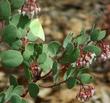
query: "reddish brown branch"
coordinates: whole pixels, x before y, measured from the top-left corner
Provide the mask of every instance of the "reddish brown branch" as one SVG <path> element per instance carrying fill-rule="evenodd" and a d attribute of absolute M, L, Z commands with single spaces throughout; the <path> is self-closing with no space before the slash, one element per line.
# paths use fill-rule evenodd
<path fill-rule="evenodd" d="M 60 85 L 66 82 L 73 77 L 69 77 L 68 79 L 61 81 L 55 84 L 46 85 L 40 84 L 39 85 L 40 87 L 45 88 L 52 88 Z M 77 72 L 77 67 L 74 72 L 75 73 L 74 76 L 76 76 L 78 71 Z M 77 77 L 76 78 L 77 80 Z"/>
<path fill-rule="evenodd" d="M 73 77 L 69 77 L 68 79 L 61 81 L 55 84 L 45 85 L 39 85 L 40 87 L 45 88 L 52 88 L 60 85 L 66 82 Z"/>
<path fill-rule="evenodd" d="M 43 76 L 41 76 L 39 80 L 47 78 L 50 74 L 51 72 L 52 74 L 52 68 L 48 73 Z"/>
<path fill-rule="evenodd" d="M 28 93 L 28 89 L 26 89 L 26 90 L 21 96 L 21 97 L 25 97 L 27 94 Z"/>

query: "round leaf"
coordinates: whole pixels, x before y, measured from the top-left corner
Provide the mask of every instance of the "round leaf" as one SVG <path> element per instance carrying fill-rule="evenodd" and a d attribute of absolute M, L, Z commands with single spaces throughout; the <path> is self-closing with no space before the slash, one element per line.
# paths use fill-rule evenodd
<path fill-rule="evenodd" d="M 84 73 L 85 74 L 81 74 L 80 77 L 81 82 L 85 84 L 89 84 L 93 79 L 91 75 Z"/>
<path fill-rule="evenodd" d="M 100 55 L 101 51 L 101 50 L 98 46 L 92 45 L 90 45 L 84 48 L 85 53 L 86 52 L 91 52 L 97 54 L 95 55 Z"/>
<path fill-rule="evenodd" d="M 13 94 L 12 95 L 13 90 L 13 86 L 11 86 L 6 90 L 5 95 L 5 102 L 9 101 Z"/>
<path fill-rule="evenodd" d="M 17 34 L 17 28 L 13 25 L 9 25 L 5 27 L 4 32 L 4 36 L 3 34 L 4 41 L 5 41 L 10 44 L 16 40 Z"/>
<path fill-rule="evenodd" d="M 13 8 L 18 9 L 21 7 L 22 7 L 23 3 L 24 5 L 25 0 L 10 0 L 11 4 Z"/>
<path fill-rule="evenodd" d="M 43 53 L 39 55 L 38 59 L 38 63 L 43 64 L 45 61 L 47 57 L 46 53 Z"/>
<path fill-rule="evenodd" d="M 10 24 L 13 24 L 17 26 L 18 22 L 19 24 L 20 14 L 16 14 L 12 16 L 10 22 Z"/>
<path fill-rule="evenodd" d="M 6 50 L 8 51 L 3 51 L 1 55 L 1 61 L 4 66 L 12 68 L 19 66 L 23 61 L 23 58 L 20 52 L 15 50 Z"/>
<path fill-rule="evenodd" d="M 37 40 L 37 38 L 39 38 L 44 41 L 45 41 L 45 37 L 43 29 L 39 20 L 37 19 L 33 19 L 35 20 L 32 20 L 29 26 L 31 32 Z"/>
<path fill-rule="evenodd" d="M 47 58 L 43 64 L 40 64 L 40 67 L 45 71 L 47 71 L 51 69 L 53 65 L 53 60 L 49 57 L 47 57 Z"/>
<path fill-rule="evenodd" d="M 10 79 L 10 85 L 17 86 L 18 84 L 16 77 L 13 75 L 11 75 L 9 79 Z"/>
<path fill-rule="evenodd" d="M 39 92 L 39 88 L 38 85 L 37 85 L 34 83 L 30 83 L 28 87 L 29 93 L 32 98 L 36 98 Z"/>
<path fill-rule="evenodd" d="M 22 103 L 22 98 L 21 97 L 17 95 L 14 95 L 12 96 L 10 101 L 12 102 L 10 103 Z"/>
<path fill-rule="evenodd" d="M 24 99 L 22 99 L 22 103 L 29 103 Z"/>
<path fill-rule="evenodd" d="M 25 51 L 23 52 L 23 56 L 25 60 L 29 60 L 32 55 L 33 55 L 34 51 L 34 44 L 29 44 L 25 47 Z"/>
<path fill-rule="evenodd" d="M 66 48 L 68 44 L 72 42 L 73 37 L 73 33 L 69 33 L 71 34 L 68 34 L 64 40 L 63 45 L 64 48 Z"/>
<path fill-rule="evenodd" d="M 18 50 L 19 49 L 22 47 L 22 41 L 20 40 L 16 40 L 18 41 L 13 42 L 11 47 L 14 49 Z"/>
<path fill-rule="evenodd" d="M 11 10 L 9 1 L 7 0 L 0 0 L 0 17 L 5 18 L 3 19 L 8 19 L 11 14 Z"/>
<path fill-rule="evenodd" d="M 30 82 L 32 78 L 32 76 L 31 72 L 27 66 L 24 68 L 24 71 L 26 79 L 28 79 Z"/>
<path fill-rule="evenodd" d="M 97 41 L 101 40 L 105 37 L 106 33 L 105 31 L 102 31 L 98 29 L 97 29 L 93 30 L 93 31 L 91 35 L 91 40 L 93 41 Z"/>
<path fill-rule="evenodd" d="M 68 88 L 70 89 L 74 87 L 76 83 L 76 78 L 74 77 L 70 77 L 72 78 L 68 79 L 66 83 Z"/>
<path fill-rule="evenodd" d="M 60 47 L 61 46 L 59 42 L 53 41 L 49 43 L 48 48 L 49 51 L 51 56 L 55 56 L 57 53 Z"/>
<path fill-rule="evenodd" d="M 27 15 L 20 15 L 20 19 L 18 16 L 19 20 L 19 21 L 17 25 L 18 28 L 22 28 L 24 31 L 24 28 L 28 26 L 30 22 L 30 20 Z M 18 19 L 17 18 L 17 20 L 18 20 Z M 27 27 L 27 29 L 28 29 L 28 28 Z"/>
<path fill-rule="evenodd" d="M 1 92 L 0 95 L 0 103 L 4 103 L 5 95 L 5 93 Z"/>
<path fill-rule="evenodd" d="M 80 55 L 80 49 L 79 48 L 75 48 L 71 55 L 70 60 L 71 58 L 71 62 L 75 62 L 78 58 Z"/>
<path fill-rule="evenodd" d="M 13 95 L 14 94 L 20 95 L 19 96 L 23 94 L 23 86 L 17 85 L 19 86 L 14 87 L 13 91 Z"/>
<path fill-rule="evenodd" d="M 86 43 L 89 38 L 89 36 L 85 34 L 86 35 L 81 35 L 79 36 L 75 39 L 76 43 L 80 45 Z"/>

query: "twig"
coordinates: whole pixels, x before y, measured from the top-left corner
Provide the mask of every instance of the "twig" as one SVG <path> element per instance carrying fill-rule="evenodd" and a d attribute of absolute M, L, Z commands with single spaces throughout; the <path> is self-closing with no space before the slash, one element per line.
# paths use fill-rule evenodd
<path fill-rule="evenodd" d="M 43 76 L 40 77 L 39 80 L 47 78 L 52 71 L 52 68 L 48 73 Z"/>
<path fill-rule="evenodd" d="M 47 85 L 41 85 L 39 84 L 40 87 L 45 88 L 52 88 L 60 85 L 64 83 L 70 79 L 71 79 L 71 77 L 63 81 L 61 81 L 55 84 Z"/>
<path fill-rule="evenodd" d="M 28 93 L 28 89 L 26 89 L 26 90 L 21 96 L 21 97 L 25 97 L 27 94 Z"/>
<path fill-rule="evenodd" d="M 45 88 L 52 88 L 60 85 L 66 82 L 73 77 L 69 77 L 68 79 L 61 81 L 55 84 L 47 85 L 41 85 L 39 84 L 40 87 Z M 73 72 L 75 73 L 74 76 L 77 75 L 77 68 L 76 71 Z M 77 79 L 77 78 L 76 77 L 76 79 Z"/>

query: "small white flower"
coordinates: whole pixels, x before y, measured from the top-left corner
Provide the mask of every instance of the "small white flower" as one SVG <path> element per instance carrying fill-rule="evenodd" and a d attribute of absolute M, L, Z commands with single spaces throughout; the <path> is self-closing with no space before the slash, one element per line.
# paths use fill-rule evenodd
<path fill-rule="evenodd" d="M 25 11 L 22 12 L 23 16 L 27 13 Z"/>
<path fill-rule="evenodd" d="M 88 52 L 90 53 L 85 53 L 80 56 L 82 57 L 78 57 L 80 58 L 76 61 L 77 66 L 80 67 L 87 66 L 88 67 L 91 63 L 92 65 L 93 60 L 94 60 L 96 55 L 94 54 L 96 53 L 92 53 Z"/>
<path fill-rule="evenodd" d="M 18 10 L 18 13 L 21 14 L 21 10 Z"/>
<path fill-rule="evenodd" d="M 88 85 L 84 85 L 80 87 L 80 90 L 77 96 L 76 96 L 78 100 L 84 102 L 88 100 L 89 99 L 94 95 L 95 91 L 94 87 Z"/>
<path fill-rule="evenodd" d="M 102 50 L 101 57 L 102 60 L 105 61 L 108 59 L 110 59 L 110 45 L 109 45 L 106 43 L 103 42 L 98 45 L 100 46 Z"/>
<path fill-rule="evenodd" d="M 94 53 L 90 56 L 92 56 L 92 59 L 97 55 Z"/>
<path fill-rule="evenodd" d="M 94 88 L 92 91 L 91 89 L 91 95 L 93 96 L 95 92 Z"/>
<path fill-rule="evenodd" d="M 90 59 L 91 58 L 86 55 L 85 58 L 88 62 Z"/>
<path fill-rule="evenodd" d="M 36 16 L 37 16 L 40 11 L 40 9 L 37 4 L 36 1 L 37 0 L 26 0 L 26 1 L 22 8 L 19 10 L 17 11 L 21 14 L 23 14 L 23 16 L 26 15 L 31 19 Z"/>

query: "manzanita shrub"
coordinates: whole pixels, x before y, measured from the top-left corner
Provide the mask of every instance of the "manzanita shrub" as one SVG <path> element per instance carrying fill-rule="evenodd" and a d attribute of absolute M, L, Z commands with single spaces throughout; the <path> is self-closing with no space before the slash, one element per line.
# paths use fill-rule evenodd
<path fill-rule="evenodd" d="M 86 101 L 91 97 L 94 95 L 95 90 L 93 86 L 89 84 L 94 81 L 94 79 L 91 74 L 90 76 L 89 68 L 93 61 L 98 60 L 95 58 L 99 57 L 105 61 L 105 60 L 110 58 L 110 47 L 108 43 L 101 40 L 105 38 L 106 32 L 102 30 L 96 28 L 92 28 L 90 32 L 88 34 L 86 31 L 82 30 L 80 34 L 76 37 L 73 38 L 73 33 L 68 34 L 63 43 L 61 43 L 57 41 L 52 41 L 48 43 L 45 43 L 45 36 L 42 27 L 38 18 L 38 14 L 40 10 L 38 3 L 34 0 L 0 0 L 0 23 L 2 24 L 0 28 L 1 42 L 5 42 L 8 46 L 6 50 L 4 50 L 0 51 L 0 63 L 1 67 L 6 69 L 8 71 L 16 71 L 16 70 L 23 74 L 26 81 L 26 83 L 21 83 L 19 84 L 18 80 L 15 75 L 11 74 L 9 79 L 10 83 L 10 86 L 6 89 L 0 93 L 0 103 L 26 103 L 28 102 L 24 99 L 28 92 L 30 96 L 35 100 L 39 93 L 39 88 L 50 88 L 61 85 L 61 84 L 66 83 L 67 87 L 70 89 L 74 87 L 75 86 L 80 86 L 80 89 L 76 97 L 81 101 Z M 44 82 L 44 84 L 39 83 L 38 81 L 50 77 L 53 82 L 52 84 L 48 84 Z M 40 38 L 43 42 L 37 42 Z"/>

